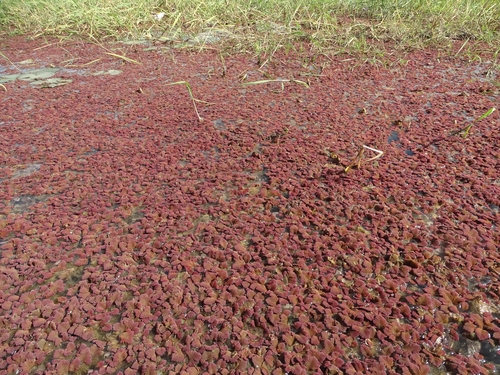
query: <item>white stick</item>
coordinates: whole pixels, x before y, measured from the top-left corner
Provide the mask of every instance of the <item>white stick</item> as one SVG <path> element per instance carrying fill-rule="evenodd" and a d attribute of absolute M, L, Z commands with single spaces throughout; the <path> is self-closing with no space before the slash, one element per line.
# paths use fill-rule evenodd
<path fill-rule="evenodd" d="M 366 146 L 367 145 L 363 145 L 364 148 L 368 149 L 377 153 L 379 154 L 376 156 L 366 160 L 364 161 L 367 162 L 372 161 L 377 159 L 381 157 L 384 153 L 385 152 Z"/>

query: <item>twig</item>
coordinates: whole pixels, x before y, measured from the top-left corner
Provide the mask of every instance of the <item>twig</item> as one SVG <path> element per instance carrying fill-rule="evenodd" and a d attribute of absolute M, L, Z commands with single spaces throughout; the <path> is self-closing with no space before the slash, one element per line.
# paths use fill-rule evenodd
<path fill-rule="evenodd" d="M 21 69 L 20 69 L 5 55 L 1 52 L 0 51 L 0 56 L 4 58 L 6 60 L 13 66 L 14 66 L 14 68 L 20 72 L 22 72 Z"/>
<path fill-rule="evenodd" d="M 286 82 L 290 82 L 299 84 L 304 86 L 309 89 L 309 84 L 303 81 L 294 79 L 268 79 L 266 80 L 262 80 L 250 82 L 245 82 L 240 84 L 243 86 L 248 86 L 253 85 L 264 84 L 268 83 L 275 82 L 281 83 L 282 87 L 283 90 L 284 88 L 284 83 Z"/>
<path fill-rule="evenodd" d="M 121 59 L 130 63 L 139 64 L 137 65 L 141 65 L 143 64 L 139 62 L 135 60 L 134 60 L 122 55 L 117 54 L 110 52 L 104 52 L 107 54 L 114 57 Z"/>

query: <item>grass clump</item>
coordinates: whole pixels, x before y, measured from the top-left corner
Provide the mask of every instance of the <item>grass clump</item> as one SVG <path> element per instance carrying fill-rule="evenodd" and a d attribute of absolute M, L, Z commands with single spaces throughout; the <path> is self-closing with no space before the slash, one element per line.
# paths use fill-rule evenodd
<path fill-rule="evenodd" d="M 136 1 L 130 0 L 1 0 L 0 5 L 0 27 L 8 30 L 12 33 L 20 33 L 24 34 L 66 36 L 77 35 L 87 37 L 106 37 L 119 38 L 127 34 L 141 35 L 153 24 L 151 17 L 151 12 L 157 5 L 157 1 L 149 0 L 140 0 Z"/>
<path fill-rule="evenodd" d="M 60 36 L 75 35 L 99 38 L 152 37 L 162 35 L 184 37 L 212 29 L 224 30 L 230 33 L 232 46 L 237 49 L 250 49 L 257 52 L 275 50 L 279 48 L 290 48 L 298 42 L 308 42 L 322 50 L 330 48 L 363 51 L 370 50 L 374 44 L 388 43 L 405 48 L 445 44 L 455 40 L 468 40 L 485 42 L 491 45 L 493 50 L 498 49 L 500 37 L 500 2 L 496 0 L 273 0 L 208 0 L 201 2 L 189 0 L 1 0 L 0 5 L 0 26 L 4 31 L 37 35 L 47 34 Z M 154 16 L 160 13 L 164 13 L 162 19 Z"/>

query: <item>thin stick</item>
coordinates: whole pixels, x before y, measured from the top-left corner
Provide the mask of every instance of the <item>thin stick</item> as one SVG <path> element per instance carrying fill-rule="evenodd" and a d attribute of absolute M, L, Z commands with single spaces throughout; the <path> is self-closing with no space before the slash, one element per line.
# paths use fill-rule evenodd
<path fill-rule="evenodd" d="M 139 64 L 137 65 L 141 65 L 143 64 L 139 62 L 135 60 L 134 60 L 122 55 L 117 54 L 110 52 L 104 52 L 107 54 L 114 57 L 121 59 L 130 63 Z"/>
<path fill-rule="evenodd" d="M 362 147 L 361 146 L 357 154 L 350 164 L 346 167 L 345 166 L 344 172 L 347 173 L 352 167 L 357 166 L 358 170 L 360 168 L 362 157 L 364 152 L 364 148 Z"/>
<path fill-rule="evenodd" d="M 273 82 L 277 82 L 282 84 L 282 85 L 286 82 L 290 82 L 299 84 L 309 88 L 309 84 L 303 81 L 298 80 L 294 79 L 268 79 L 266 80 L 262 80 L 250 82 L 245 82 L 240 84 L 243 86 L 248 86 L 253 85 L 264 84 Z"/>
<path fill-rule="evenodd" d="M 364 150 L 367 149 L 377 153 L 378 154 L 374 157 L 367 159 L 364 161 L 365 163 L 371 161 L 375 160 L 379 158 L 384 154 L 383 151 L 375 149 L 365 145 L 362 145 L 359 150 L 357 154 L 353 160 L 348 166 L 344 168 L 344 172 L 346 173 L 352 168 L 355 166 L 359 169 L 363 160 Z"/>
<path fill-rule="evenodd" d="M 101 58 L 97 58 L 99 59 L 96 59 L 86 63 L 80 65 L 80 67 L 84 67 L 95 63 L 101 60 Z"/>
<path fill-rule="evenodd" d="M 0 56 L 7 60 L 12 66 L 20 72 L 22 72 L 21 69 L 20 69 L 5 55 L 1 52 L 0 51 Z"/>
<path fill-rule="evenodd" d="M 375 160 L 381 157 L 384 153 L 383 151 L 372 148 L 365 145 L 363 145 L 363 147 L 377 153 L 377 155 L 376 156 L 366 160 L 365 162 L 367 162 Z"/>

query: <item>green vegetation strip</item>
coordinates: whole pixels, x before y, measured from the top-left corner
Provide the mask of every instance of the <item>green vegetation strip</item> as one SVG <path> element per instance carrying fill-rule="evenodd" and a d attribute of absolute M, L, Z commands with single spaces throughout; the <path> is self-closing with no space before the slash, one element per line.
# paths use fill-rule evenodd
<path fill-rule="evenodd" d="M 391 42 L 393 46 L 405 48 L 429 45 L 445 45 L 452 40 L 481 41 L 488 43 L 493 52 L 500 50 L 500 2 L 496 0 L 278 0 L 208 0 L 204 1 L 176 0 L 1 0 L 0 5 L 0 30 L 5 33 L 17 33 L 35 35 L 55 35 L 61 37 L 74 35 L 102 39 L 109 38 L 116 39 L 148 37 L 184 38 L 212 30 L 225 30 L 231 36 L 229 46 L 233 49 L 269 53 L 280 48 L 294 48 L 296 42 L 309 42 L 320 51 L 327 49 L 368 52 L 377 44 Z"/>

